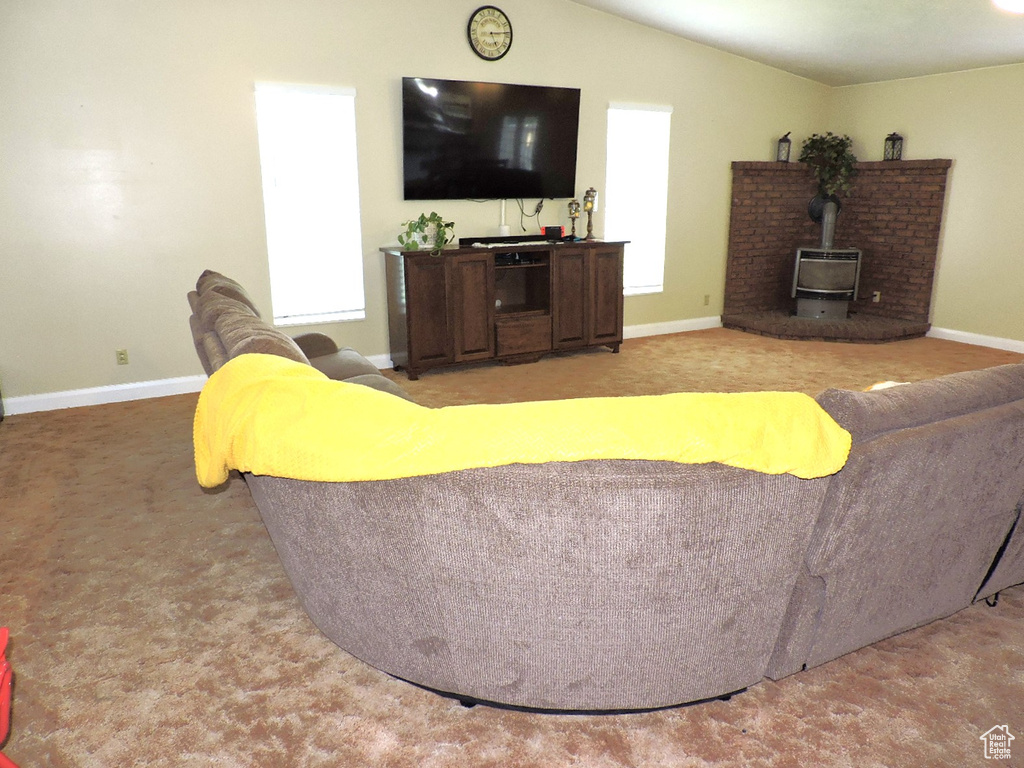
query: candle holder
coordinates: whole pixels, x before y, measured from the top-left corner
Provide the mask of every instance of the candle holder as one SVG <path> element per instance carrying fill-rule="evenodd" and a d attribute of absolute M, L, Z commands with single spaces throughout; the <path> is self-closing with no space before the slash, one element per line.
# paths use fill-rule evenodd
<path fill-rule="evenodd" d="M 788 132 L 778 140 L 776 151 L 776 161 L 781 162 L 788 163 L 790 159 L 791 143 L 792 143 L 789 137 L 791 132 Z"/>
<path fill-rule="evenodd" d="M 896 132 L 890 134 L 885 138 L 884 145 L 883 159 L 887 161 L 897 161 L 902 159 L 903 141 L 903 137 Z"/>
<path fill-rule="evenodd" d="M 576 241 L 576 222 L 580 215 L 581 208 L 578 199 L 573 199 L 568 204 L 569 215 L 571 222 L 571 239 Z"/>
<path fill-rule="evenodd" d="M 594 239 L 593 230 L 593 214 L 597 209 L 597 190 L 592 187 L 587 189 L 584 195 L 584 202 L 583 207 L 587 214 L 587 233 L 584 239 L 589 241 Z"/>

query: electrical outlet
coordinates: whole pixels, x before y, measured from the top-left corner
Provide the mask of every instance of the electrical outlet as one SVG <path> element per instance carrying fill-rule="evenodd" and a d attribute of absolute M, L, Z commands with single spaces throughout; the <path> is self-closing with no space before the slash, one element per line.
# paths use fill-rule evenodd
<path fill-rule="evenodd" d="M 117 349 L 116 352 L 116 361 L 118 365 L 129 365 L 128 349 Z"/>
<path fill-rule="evenodd" d="M 879 303 L 881 300 L 881 292 L 879 291 L 874 291 L 872 294 L 872 302 L 875 303 Z"/>
<path fill-rule="evenodd" d="M 709 294 L 705 294 L 703 302 L 704 306 L 709 306 L 710 296 Z"/>

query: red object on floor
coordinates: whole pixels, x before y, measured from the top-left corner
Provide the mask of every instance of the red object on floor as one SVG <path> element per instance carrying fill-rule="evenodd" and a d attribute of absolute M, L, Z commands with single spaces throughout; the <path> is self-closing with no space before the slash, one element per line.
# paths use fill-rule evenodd
<path fill-rule="evenodd" d="M 8 627 L 0 627 L 0 746 L 5 742 L 9 728 L 13 674 L 5 655 L 9 632 Z M 16 764 L 0 752 L 0 768 L 18 768 Z"/>

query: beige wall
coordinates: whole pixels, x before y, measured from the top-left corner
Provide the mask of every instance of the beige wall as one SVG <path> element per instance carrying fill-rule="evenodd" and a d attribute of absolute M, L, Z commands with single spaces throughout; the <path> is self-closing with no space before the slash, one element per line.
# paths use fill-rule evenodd
<path fill-rule="evenodd" d="M 895 130 L 905 137 L 904 159 L 952 158 L 933 302 L 932 324 L 936 327 L 1024 342 L 1024 216 L 1021 211 L 1024 189 L 1024 64 L 1011 66 L 838 89 L 833 93 L 831 122 L 854 138 L 854 151 L 861 160 L 880 160 L 885 136 Z"/>
<path fill-rule="evenodd" d="M 513 51 L 499 63 L 482 62 L 465 42 L 465 22 L 476 3 L 391 0 L 383 13 L 380 4 L 310 0 L 205 0 L 144 3 L 126 0 L 27 0 L 0 5 L 0 142 L 4 157 L 0 173 L 0 379 L 6 397 L 200 374 L 188 331 L 185 293 L 205 266 L 223 271 L 246 284 L 263 307 L 270 308 L 252 91 L 253 80 L 329 83 L 356 87 L 367 320 L 323 327 L 335 339 L 371 355 L 387 353 L 386 311 L 379 246 L 395 242 L 399 223 L 423 208 L 401 200 L 400 77 L 413 75 L 582 87 L 579 189 L 603 186 L 605 110 L 609 101 L 655 102 L 674 105 L 668 277 L 664 295 L 628 300 L 626 324 L 665 322 L 720 313 L 727 231 L 731 159 L 770 157 L 773 137 L 789 129 L 811 129 L 828 96 L 825 87 L 559 0 L 507 0 L 503 5 L 516 28 Z M 499 203 L 436 203 L 463 236 L 492 234 L 499 222 Z M 563 223 L 564 201 L 548 202 L 541 222 Z M 131 365 L 115 366 L 116 348 L 129 349 Z M 509 203 L 509 218 L 518 223 L 518 208 Z"/>
<path fill-rule="evenodd" d="M 776 136 L 791 130 L 797 142 L 829 121 L 876 144 L 889 130 L 905 129 L 909 156 L 954 157 L 954 190 L 963 175 L 971 181 L 955 204 L 959 221 L 947 231 L 941 275 L 936 323 L 997 336 L 1024 339 L 1020 324 L 975 321 L 992 289 L 1006 297 L 1006 281 L 983 270 L 970 287 L 961 285 L 967 264 L 1013 259 L 1007 247 L 997 257 L 970 247 L 982 231 L 991 245 L 1019 242 L 1019 216 L 978 224 L 989 204 L 1010 190 L 982 186 L 988 169 L 1004 184 L 1011 181 L 999 158 L 967 174 L 965 153 L 976 140 L 995 142 L 991 125 L 973 127 L 981 109 L 969 100 L 963 130 L 925 131 L 919 110 L 900 121 L 909 94 L 884 96 L 881 85 L 839 91 L 559 0 L 507 0 L 502 4 L 516 28 L 512 52 L 499 63 L 482 62 L 465 42 L 465 23 L 476 2 L 393 0 L 385 4 L 306 0 L 181 0 L 148 4 L 130 0 L 13 0 L 0 6 L 0 379 L 5 398 L 200 374 L 188 331 L 185 294 L 205 266 L 239 278 L 268 310 L 269 294 L 252 92 L 253 80 L 338 84 L 356 88 L 367 319 L 319 328 L 372 356 L 388 352 L 380 245 L 394 243 L 399 223 L 425 206 L 401 201 L 400 77 L 411 75 L 572 86 L 582 88 L 578 188 L 603 187 L 605 110 L 609 101 L 650 102 L 674 106 L 665 293 L 626 299 L 626 325 L 664 323 L 720 314 L 728 227 L 731 161 L 770 159 Z M 457 235 L 489 235 L 498 225 L 498 203 L 444 202 L 432 206 L 457 222 Z M 946 101 L 940 84 L 933 95 L 912 82 L 904 87 L 926 104 Z M 547 202 L 541 222 L 564 223 L 564 201 Z M 885 111 L 877 126 L 859 124 L 860 103 Z M 991 89 L 990 113 L 998 105 L 1019 123 L 1021 116 Z M 115 366 L 116 348 L 129 349 L 131 365 Z M 510 224 L 518 224 L 518 209 L 509 203 Z M 999 151 L 1014 147 L 1004 136 Z"/>

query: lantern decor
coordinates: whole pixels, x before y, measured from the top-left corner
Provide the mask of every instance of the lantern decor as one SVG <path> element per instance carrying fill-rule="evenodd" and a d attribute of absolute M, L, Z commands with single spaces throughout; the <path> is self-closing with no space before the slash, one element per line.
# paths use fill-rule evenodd
<path fill-rule="evenodd" d="M 587 189 L 584 195 L 584 199 L 583 208 L 586 212 L 587 216 L 587 233 L 584 239 L 589 241 L 594 239 L 593 230 L 593 214 L 597 211 L 598 199 L 598 194 L 595 188 L 592 187 Z"/>
<path fill-rule="evenodd" d="M 784 136 L 779 139 L 777 144 L 776 161 L 781 162 L 789 162 L 790 158 L 791 142 L 789 138 L 791 132 L 787 132 Z"/>
<path fill-rule="evenodd" d="M 887 136 L 884 143 L 884 150 L 883 159 L 887 161 L 896 161 L 901 160 L 902 156 L 903 142 L 903 137 L 894 132 Z"/>
<path fill-rule="evenodd" d="M 578 200 L 574 199 L 568 203 L 568 209 L 572 227 L 571 228 L 570 240 L 577 240 L 576 233 L 576 222 L 580 215 L 580 204 Z"/>

